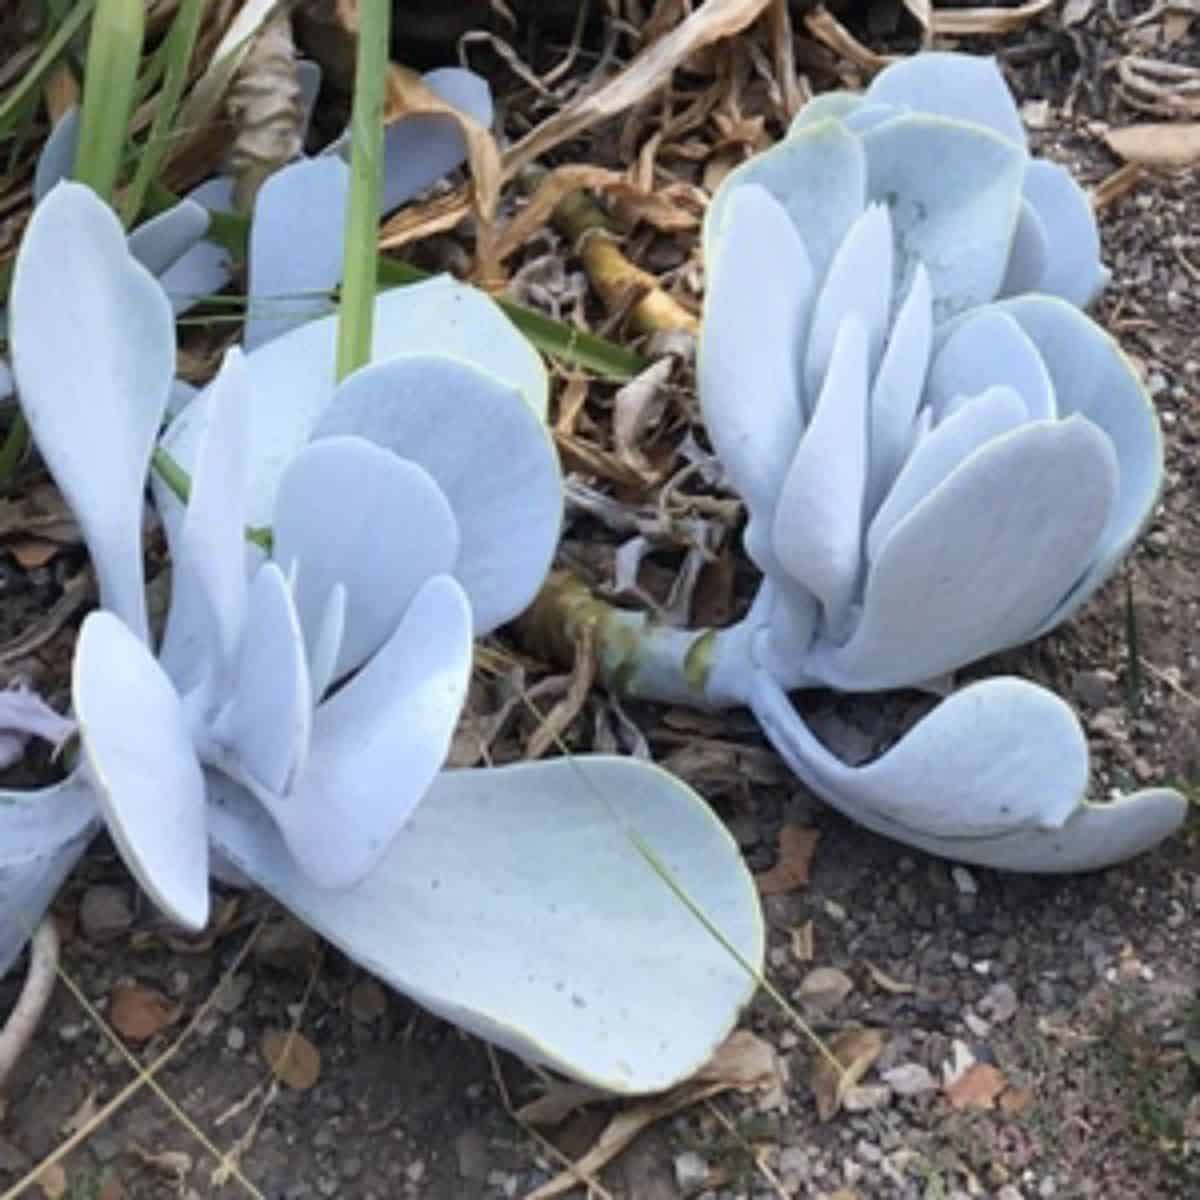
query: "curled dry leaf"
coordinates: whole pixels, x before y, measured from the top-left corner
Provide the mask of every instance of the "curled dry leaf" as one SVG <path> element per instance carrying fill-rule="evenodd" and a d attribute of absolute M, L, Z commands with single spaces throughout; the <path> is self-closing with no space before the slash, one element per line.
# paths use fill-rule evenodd
<path fill-rule="evenodd" d="M 882 990 L 891 994 L 910 994 L 916 991 L 915 985 L 893 978 L 871 962 L 867 960 L 864 964 L 872 981 Z"/>
<path fill-rule="evenodd" d="M 1112 151 L 1127 162 L 1145 166 L 1174 168 L 1188 166 L 1200 160 L 1200 122 L 1146 123 L 1108 130 L 1105 134 L 1105 142 Z"/>
<path fill-rule="evenodd" d="M 264 1058 L 276 1076 L 287 1086 L 296 1090 L 309 1090 L 314 1086 L 320 1075 L 320 1055 L 314 1045 L 300 1033 L 280 1030 L 269 1030 L 264 1033 L 260 1047 Z"/>
<path fill-rule="evenodd" d="M 138 1042 L 146 1041 L 177 1020 L 183 1009 L 159 991 L 136 984 L 122 984 L 115 987 L 110 1000 L 109 1020 L 116 1031 L 129 1041 Z"/>
<path fill-rule="evenodd" d="M 796 998 L 808 1007 L 828 1013 L 837 1008 L 853 989 L 853 981 L 840 969 L 829 967 L 818 967 L 808 973 L 797 989 Z"/>
<path fill-rule="evenodd" d="M 755 877 L 761 895 L 785 894 L 809 884 L 811 859 L 820 833 L 811 827 L 788 825 L 781 829 L 779 837 L 779 857 L 775 866 Z"/>
<path fill-rule="evenodd" d="M 1007 1087 L 1007 1079 L 999 1069 L 987 1063 L 976 1062 L 945 1088 L 946 1098 L 954 1109 L 970 1108 L 987 1109 L 992 1107 L 996 1099 Z"/>
<path fill-rule="evenodd" d="M 939 8 L 933 13 L 933 33 L 946 36 L 998 35 L 1020 30 L 1054 5 L 1055 0 L 1031 0 L 1014 8 L 994 7 L 979 7 L 956 9 Z"/>
<path fill-rule="evenodd" d="M 556 1176 L 527 1196 L 525 1200 L 546 1200 L 563 1194 L 577 1186 L 581 1177 L 592 1176 L 620 1153 L 646 1128 L 658 1120 L 727 1090 L 756 1094 L 760 1108 L 784 1106 L 786 1079 L 784 1065 L 773 1047 L 755 1034 L 739 1030 L 730 1035 L 704 1067 L 685 1083 L 666 1093 L 623 1110 L 610 1121 L 591 1148 L 568 1169 Z"/>
<path fill-rule="evenodd" d="M 828 1045 L 829 1056 L 818 1053 L 810 1080 L 820 1121 L 828 1121 L 836 1114 L 847 1091 L 857 1085 L 882 1052 L 885 1043 L 881 1030 L 870 1028 L 856 1028 L 840 1032 Z M 839 1071 L 830 1056 L 841 1066 Z"/>

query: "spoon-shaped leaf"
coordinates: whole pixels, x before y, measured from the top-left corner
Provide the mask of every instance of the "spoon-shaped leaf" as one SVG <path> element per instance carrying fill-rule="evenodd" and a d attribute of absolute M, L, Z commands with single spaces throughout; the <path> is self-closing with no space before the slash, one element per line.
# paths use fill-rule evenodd
<path fill-rule="evenodd" d="M 128 237 L 129 252 L 154 275 L 159 277 L 203 239 L 210 224 L 209 214 L 203 206 L 189 199 L 185 199 L 141 224 Z"/>
<path fill-rule="evenodd" d="M 549 570 L 560 531 L 562 508 L 561 479 L 557 455 L 545 426 L 511 385 L 452 358 L 414 355 L 363 369 L 346 380 L 316 424 L 314 439 L 355 434 L 423 467 L 448 500 L 461 538 L 453 573 L 469 596 L 477 635 L 483 635 L 518 614 L 532 601 Z M 356 604 L 354 589 L 348 582 L 348 605 Z M 352 635 L 353 615 L 348 612 L 347 639 Z"/>
<path fill-rule="evenodd" d="M 310 649 L 315 649 L 331 592 L 339 583 L 345 588 L 345 620 L 333 674 L 335 680 L 362 664 L 390 637 L 415 594 L 432 576 L 451 572 L 459 553 L 459 529 L 449 501 L 425 469 L 361 437 L 333 437 L 310 444 L 294 458 L 282 477 L 275 507 L 273 553 L 278 563 L 297 572 L 294 587 L 296 609 Z M 336 503 L 336 497 L 353 497 L 353 504 Z"/>
<path fill-rule="evenodd" d="M 450 576 L 439 576 L 426 583 L 417 593 L 392 637 L 344 687 L 318 707 L 313 718 L 310 758 L 294 794 L 281 800 L 258 796 L 271 813 L 300 869 L 319 888 L 352 888 L 370 874 L 422 799 L 443 763 L 466 696 L 472 655 L 471 613 L 464 593 Z"/>
<path fill-rule="evenodd" d="M 78 720 L 86 770 L 112 836 L 129 869 L 157 906 L 168 916 L 191 929 L 203 928 L 209 912 L 208 857 L 204 776 L 195 753 L 182 702 L 171 681 L 143 643 L 112 613 L 99 610 L 88 615 L 80 629 L 73 666 L 72 697 Z"/>
<path fill-rule="evenodd" d="M 1089 198 L 1068 170 L 1060 164 L 1034 159 L 1028 165 L 1024 189 L 1026 200 L 1033 207 L 1045 228 L 1048 244 L 1054 249 L 1038 282 L 1038 290 L 1058 296 L 1071 304 L 1082 307 L 1090 303 L 1108 283 L 1110 274 L 1100 261 L 1099 232 Z"/>
<path fill-rule="evenodd" d="M 123 229 L 113 212 L 84 185 L 63 182 L 34 210 L 17 256 L 10 314 L 14 369 L 23 408 L 42 456 L 80 523 L 99 580 L 101 602 L 145 642 L 148 637 L 141 553 L 142 495 L 155 436 L 167 402 L 175 361 L 172 310 L 152 276 L 129 255 Z"/>
<path fill-rule="evenodd" d="M 863 767 L 851 768 L 831 754 L 809 731 L 776 681 L 760 670 L 750 688 L 749 704 L 769 740 L 800 779 L 853 820 L 885 836 L 949 858 L 994 867 L 1047 872 L 1098 869 L 1126 859 L 1161 841 L 1181 825 L 1188 807 L 1182 796 L 1167 789 L 1146 790 L 1107 805 L 1087 805 L 1088 753 L 1085 737 L 1070 707 L 1051 693 L 1023 680 L 1002 676 L 969 685 L 945 700 L 888 751 Z"/>
<path fill-rule="evenodd" d="M 587 757 L 477 771 L 444 772 L 374 871 L 355 889 L 335 893 L 316 889 L 291 859 L 270 823 L 234 785 L 218 784 L 211 828 L 217 845 L 267 890 L 363 966 L 436 1013 L 520 1055 L 617 1093 L 657 1092 L 692 1074 L 725 1037 L 756 983 L 685 907 L 635 848 L 626 825 L 633 826 L 688 895 L 754 969 L 763 961 L 763 926 L 756 890 L 731 837 L 706 804 L 681 782 L 655 767 L 629 759 Z"/>

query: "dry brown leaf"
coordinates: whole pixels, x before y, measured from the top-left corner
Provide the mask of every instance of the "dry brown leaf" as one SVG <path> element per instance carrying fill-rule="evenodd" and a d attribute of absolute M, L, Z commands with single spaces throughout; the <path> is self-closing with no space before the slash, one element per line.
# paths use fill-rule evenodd
<path fill-rule="evenodd" d="M 58 1163 L 50 1163 L 39 1171 L 37 1177 L 37 1184 L 43 1196 L 50 1200 L 58 1200 L 66 1194 L 67 1188 L 67 1177 L 64 1168 Z"/>
<path fill-rule="evenodd" d="M 264 1033 L 260 1046 L 264 1058 L 276 1076 L 288 1087 L 302 1091 L 311 1089 L 319 1079 L 321 1062 L 319 1053 L 313 1044 L 301 1033 L 278 1030 L 269 1030 Z"/>
<path fill-rule="evenodd" d="M 1035 1099 L 1035 1093 L 1031 1087 L 1007 1087 L 1000 1094 L 998 1098 L 998 1107 L 1006 1116 L 1020 1116 L 1031 1108 Z"/>
<path fill-rule="evenodd" d="M 818 967 L 810 971 L 801 982 L 796 992 L 796 998 L 806 1006 L 826 1012 L 831 1012 L 847 997 L 854 987 L 853 982 L 845 972 L 833 967 Z"/>
<path fill-rule="evenodd" d="M 999 1069 L 989 1063 L 975 1062 L 945 1088 L 945 1094 L 951 1106 L 956 1109 L 972 1108 L 989 1109 L 1007 1086 L 1007 1079 Z"/>
<path fill-rule="evenodd" d="M 613 403 L 613 436 L 616 452 L 629 467 L 651 482 L 659 475 L 640 448 L 640 444 L 647 431 L 661 420 L 667 401 L 666 386 L 676 365 L 673 357 L 665 356 L 649 366 L 617 391 Z"/>
<path fill-rule="evenodd" d="M 578 715 L 586 702 L 596 678 L 597 670 L 596 635 L 594 625 L 584 624 L 579 630 L 574 649 L 574 658 L 565 695 L 548 713 L 543 714 L 526 747 L 524 758 L 528 761 L 539 759 L 560 743 L 563 734 Z"/>
<path fill-rule="evenodd" d="M 898 60 L 898 56 L 878 54 L 864 45 L 835 17 L 823 5 L 807 13 L 804 18 L 805 27 L 813 38 L 849 62 L 873 74 Z"/>
<path fill-rule="evenodd" d="M 833 1038 L 828 1047 L 828 1051 L 841 1067 L 840 1072 L 825 1054 L 818 1054 L 810 1080 L 820 1121 L 828 1121 L 836 1114 L 847 1091 L 858 1083 L 880 1055 L 884 1046 L 884 1038 L 881 1030 L 869 1028 L 857 1028 L 843 1031 Z"/>
<path fill-rule="evenodd" d="M 110 1003 L 109 1021 L 122 1036 L 133 1042 L 146 1041 L 177 1020 L 183 1009 L 159 991 L 136 984 L 119 984 L 113 990 Z"/>
<path fill-rule="evenodd" d="M 543 1095 L 517 1109 L 515 1114 L 518 1119 L 532 1125 L 551 1126 L 559 1124 L 574 1112 L 588 1104 L 610 1100 L 612 1094 L 587 1084 L 565 1080 L 561 1081 L 555 1080 L 548 1087 Z"/>
<path fill-rule="evenodd" d="M 1129 193 L 1141 181 L 1145 169 L 1135 163 L 1126 163 L 1108 176 L 1092 189 L 1090 195 L 1092 206 L 1095 211 L 1100 211 L 1109 204 Z"/>
<path fill-rule="evenodd" d="M 1178 11 L 1168 11 L 1163 17 L 1161 29 L 1164 44 L 1168 46 L 1174 45 L 1190 35 L 1196 12 Z"/>
<path fill-rule="evenodd" d="M 1127 162 L 1151 167 L 1184 167 L 1200 161 L 1200 122 L 1179 122 L 1175 123 L 1147 123 L 1107 130 L 1104 140 L 1112 151 Z"/>
<path fill-rule="evenodd" d="M 910 994 L 916 991 L 916 986 L 893 978 L 869 961 L 865 961 L 864 964 L 873 982 L 883 990 L 891 994 Z"/>
<path fill-rule="evenodd" d="M 579 1175 L 593 1176 L 627 1147 L 643 1130 L 662 1118 L 728 1090 L 757 1094 L 760 1106 L 782 1105 L 786 1080 L 782 1063 L 773 1047 L 755 1034 L 740 1030 L 734 1032 L 717 1050 L 710 1061 L 691 1079 L 669 1092 L 634 1105 L 616 1114 L 590 1149 L 574 1163 L 574 1169 L 565 1170 L 527 1196 L 525 1200 L 546 1200 L 563 1194 L 579 1184 Z"/>
<path fill-rule="evenodd" d="M 990 7 L 980 7 L 956 9 L 938 8 L 933 12 L 933 33 L 946 36 L 995 35 L 1017 31 L 1023 28 L 1055 4 L 1057 0 L 1031 0 L 1014 8 Z"/>
<path fill-rule="evenodd" d="M 524 137 L 504 154 L 504 178 L 511 178 L 524 166 L 540 158 L 554 147 L 600 122 L 613 118 L 654 93 L 668 81 L 676 69 L 703 47 L 741 32 L 765 10 L 771 0 L 709 0 L 635 57 L 621 73 L 597 90 L 579 96 Z"/>
<path fill-rule="evenodd" d="M 784 894 L 809 884 L 811 860 L 820 832 L 810 827 L 787 825 L 782 828 L 779 835 L 779 856 L 776 865 L 755 877 L 759 894 L 766 895 Z"/>
<path fill-rule="evenodd" d="M 55 542 L 37 538 L 19 538 L 10 543 L 9 549 L 17 563 L 25 570 L 35 569 L 47 565 L 63 548 Z"/>
<path fill-rule="evenodd" d="M 192 1169 L 193 1161 L 190 1155 L 181 1151 L 150 1151 L 135 1143 L 130 1148 L 133 1154 L 145 1165 L 166 1175 L 173 1177 L 176 1182 L 182 1183 Z"/>

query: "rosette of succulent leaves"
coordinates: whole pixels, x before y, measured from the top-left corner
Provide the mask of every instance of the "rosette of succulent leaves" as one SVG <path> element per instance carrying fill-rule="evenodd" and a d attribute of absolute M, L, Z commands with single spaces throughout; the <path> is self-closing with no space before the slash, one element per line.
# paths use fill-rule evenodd
<path fill-rule="evenodd" d="M 884 70 L 863 96 L 822 95 L 802 111 L 785 140 L 732 172 L 713 199 L 704 226 L 707 290 L 698 354 L 698 388 L 710 441 L 749 514 L 743 544 L 763 579 L 748 616 L 734 627 L 701 632 L 669 630 L 631 612 L 605 611 L 607 674 L 635 695 L 716 706 L 747 705 L 795 774 L 837 809 L 879 833 L 952 859 L 1040 873 L 1092 869 L 1130 857 L 1168 836 L 1184 819 L 1185 800 L 1169 788 L 1153 788 L 1098 804 L 1089 803 L 1087 742 L 1072 709 L 1052 693 L 1019 678 L 986 678 L 952 694 L 885 753 L 858 766 L 845 763 L 818 741 L 787 696 L 806 687 L 861 693 L 922 687 L 992 653 L 1038 638 L 1072 616 L 1115 569 L 1151 515 L 1162 483 L 1163 453 L 1156 415 L 1134 369 L 1110 337 L 1079 309 L 1106 280 L 1087 197 L 1063 168 L 1030 157 L 1014 103 L 996 66 L 988 59 L 930 52 Z"/>
<path fill-rule="evenodd" d="M 248 351 L 230 349 L 216 379 L 181 411 L 162 442 L 191 475 L 187 506 L 155 482 L 172 561 L 171 601 L 160 645 L 150 630 L 142 571 L 143 492 L 175 372 L 173 312 L 164 288 L 133 255 L 115 215 L 85 186 L 61 182 L 36 206 L 17 257 L 10 312 L 16 392 L 44 461 L 77 517 L 99 582 L 100 606 L 80 627 L 70 684 L 80 763 L 64 781 L 40 791 L 0 794 L 0 965 L 8 967 L 64 877 L 102 824 L 154 903 L 183 926 L 202 927 L 209 913 L 209 865 L 218 861 L 262 887 L 360 964 L 433 1011 L 523 1056 L 619 1093 L 658 1090 L 695 1071 L 730 1030 L 762 964 L 763 930 L 754 886 L 728 833 L 700 798 L 662 770 L 630 758 L 587 756 L 491 769 L 442 770 L 468 687 L 473 639 L 520 613 L 540 586 L 558 540 L 562 501 L 557 457 L 544 423 L 548 384 L 540 359 L 486 296 L 444 278 L 378 297 L 371 364 L 334 384 L 336 317 L 307 321 Z M 682 904 L 664 876 L 686 892 L 724 938 L 725 946 Z"/>

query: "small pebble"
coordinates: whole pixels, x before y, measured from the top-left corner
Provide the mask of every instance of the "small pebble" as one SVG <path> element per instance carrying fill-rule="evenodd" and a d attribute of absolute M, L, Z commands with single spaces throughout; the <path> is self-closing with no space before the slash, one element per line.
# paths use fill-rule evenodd
<path fill-rule="evenodd" d="M 88 939 L 95 942 L 110 941 L 128 931 L 133 922 L 133 912 L 126 890 L 117 886 L 97 885 L 87 889 L 80 904 L 79 917 L 81 928 Z"/>
<path fill-rule="evenodd" d="M 686 1193 L 691 1193 L 703 1186 L 708 1177 L 709 1167 L 705 1159 L 695 1152 L 689 1151 L 678 1155 L 674 1161 L 674 1172 L 677 1186 Z"/>
<path fill-rule="evenodd" d="M 246 1042 L 246 1035 L 243 1029 L 235 1026 L 229 1029 L 226 1036 L 226 1045 L 231 1051 L 238 1052 L 244 1049 Z"/>
<path fill-rule="evenodd" d="M 962 895 L 976 895 L 978 891 L 978 884 L 973 875 L 964 867 L 960 865 L 952 867 L 951 875 L 956 888 Z"/>

